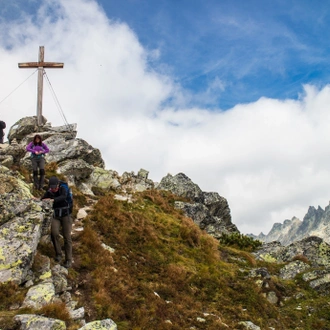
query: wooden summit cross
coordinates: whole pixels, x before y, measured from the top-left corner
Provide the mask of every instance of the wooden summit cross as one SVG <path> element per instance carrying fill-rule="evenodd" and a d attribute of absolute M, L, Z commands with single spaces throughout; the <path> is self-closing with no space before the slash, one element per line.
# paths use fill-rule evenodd
<path fill-rule="evenodd" d="M 39 49 L 39 61 L 37 62 L 18 63 L 18 67 L 21 68 L 38 68 L 38 77 L 37 98 L 37 120 L 38 126 L 42 126 L 42 107 L 43 85 L 43 74 L 44 68 L 63 68 L 64 64 L 65 63 L 48 62 L 44 62 L 44 46 L 40 46 Z"/>

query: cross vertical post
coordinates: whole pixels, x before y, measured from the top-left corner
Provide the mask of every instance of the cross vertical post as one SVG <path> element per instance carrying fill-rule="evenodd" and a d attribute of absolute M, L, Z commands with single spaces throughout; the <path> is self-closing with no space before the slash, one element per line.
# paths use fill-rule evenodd
<path fill-rule="evenodd" d="M 42 124 L 42 109 L 43 89 L 43 72 L 44 68 L 41 66 L 39 66 L 38 69 L 38 76 L 37 95 L 37 122 L 38 126 L 41 126 Z M 39 63 L 43 63 L 44 61 L 44 48 L 45 47 L 41 46 L 39 48 Z"/>
<path fill-rule="evenodd" d="M 37 96 L 37 122 L 38 126 L 42 126 L 42 109 L 43 87 L 43 74 L 44 68 L 63 68 L 64 64 L 65 63 L 45 62 L 44 61 L 44 46 L 40 46 L 39 49 L 39 57 L 38 62 L 36 62 L 18 63 L 18 67 L 21 68 L 37 68 L 38 70 L 38 75 Z"/>

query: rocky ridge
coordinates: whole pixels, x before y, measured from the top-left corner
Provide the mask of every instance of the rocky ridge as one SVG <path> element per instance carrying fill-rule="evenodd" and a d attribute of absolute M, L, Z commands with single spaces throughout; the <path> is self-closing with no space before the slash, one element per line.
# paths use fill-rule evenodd
<path fill-rule="evenodd" d="M 105 329 L 117 329 L 116 325 L 111 319 L 102 320 L 97 323 L 85 324 L 83 307 L 76 309 L 77 303 L 72 300 L 67 280 L 68 271 L 60 265 L 54 265 L 48 257 L 42 256 L 41 268 L 32 270 L 39 242 L 49 242 L 49 235 L 51 211 L 51 205 L 45 202 L 36 201 L 32 193 L 32 184 L 15 169 L 24 167 L 31 171 L 31 164 L 29 154 L 25 152 L 25 147 L 33 138 L 36 133 L 40 134 L 51 150 L 47 158 L 47 164 L 56 163 L 57 173 L 65 176 L 71 185 L 87 196 L 87 204 L 77 212 L 73 233 L 83 230 L 80 220 L 86 216 L 93 205 L 93 190 L 100 189 L 116 191 L 115 199 L 132 202 L 132 193 L 151 189 L 168 190 L 179 196 L 187 198 L 186 202 L 176 201 L 176 207 L 181 209 L 203 229 L 218 239 L 222 233 L 238 232 L 236 226 L 232 224 L 229 207 L 226 199 L 215 193 L 204 192 L 183 173 L 173 176 L 169 174 L 158 184 L 148 178 L 148 171 L 141 169 L 137 174 L 125 172 L 120 176 L 115 170 L 106 170 L 100 151 L 94 148 L 85 141 L 77 138 L 76 125 L 52 127 L 45 118 L 43 127 L 36 126 L 36 117 L 28 117 L 20 120 L 10 128 L 8 136 L 9 143 L 0 146 L 0 283 L 13 282 L 29 288 L 22 306 L 16 308 L 30 307 L 37 309 L 51 302 L 61 301 L 65 303 L 70 313 L 71 318 L 81 325 L 81 329 L 94 329 L 99 326 Z M 35 315 L 21 314 L 14 318 L 20 325 L 20 329 L 65 329 L 64 322 Z M 104 249 L 112 249 L 105 245 Z"/>
<path fill-rule="evenodd" d="M 330 243 L 330 204 L 323 209 L 319 205 L 317 209 L 316 207 L 310 206 L 307 212 L 302 221 L 294 216 L 291 220 L 285 220 L 283 224 L 279 223 L 275 223 L 270 231 L 267 235 L 260 233 L 258 236 L 250 235 L 254 238 L 267 243 L 274 241 L 278 241 L 283 245 L 288 245 L 292 243 L 306 238 L 312 236 L 317 236 L 323 239 L 325 242 Z"/>
<path fill-rule="evenodd" d="M 100 152 L 81 139 L 76 139 L 75 125 L 68 127 L 53 127 L 45 122 L 41 130 L 36 125 L 34 116 L 21 120 L 11 128 L 8 136 L 9 144 L 2 145 L 0 151 L 0 283 L 13 282 L 28 289 L 22 305 L 12 305 L 11 310 L 18 311 L 27 308 L 37 309 L 50 303 L 64 303 L 72 319 L 77 325 L 76 329 L 117 329 L 116 320 L 106 319 L 85 323 L 86 311 L 84 307 L 78 307 L 71 294 L 72 290 L 68 280 L 68 270 L 53 261 L 50 257 L 36 252 L 39 243 L 49 243 L 49 223 L 51 212 L 51 205 L 34 199 L 32 195 L 32 182 L 14 169 L 20 166 L 29 167 L 30 163 L 24 147 L 36 132 L 42 135 L 52 151 L 56 149 L 57 155 L 50 153 L 47 164 L 56 163 L 58 173 L 67 177 L 71 185 L 86 197 L 85 203 L 74 214 L 76 219 L 74 223 L 73 236 L 84 230 L 83 221 L 93 207 L 95 201 L 93 197 L 96 190 L 114 190 L 116 200 L 134 204 L 134 192 L 154 189 L 168 190 L 181 197 L 175 203 L 176 207 L 182 210 L 202 229 L 218 239 L 222 233 L 238 233 L 236 226 L 231 222 L 230 211 L 227 201 L 216 193 L 204 192 L 183 173 L 175 175 L 168 174 L 157 184 L 148 178 L 148 171 L 141 169 L 137 174 L 125 172 L 120 176 L 116 171 L 106 170 Z M 327 296 L 330 292 L 330 247 L 321 237 L 309 237 L 284 247 L 279 241 L 265 244 L 253 254 L 255 259 L 266 262 L 264 267 L 257 267 L 240 257 L 224 254 L 223 259 L 234 264 L 239 263 L 241 272 L 245 279 L 252 279 L 259 289 L 261 298 L 280 308 L 288 301 L 296 303 L 298 312 L 304 308 L 309 313 L 316 313 L 315 300 L 310 305 L 305 302 L 307 296 L 300 292 L 294 295 L 290 294 L 292 289 L 286 290 L 280 280 L 296 283 L 298 276 L 304 284 L 322 296 Z M 15 320 L 18 329 L 67 329 L 64 321 L 33 314 L 16 313 Z M 322 224 L 325 211 L 310 208 L 308 217 L 303 231 L 313 227 L 314 223 Z M 238 329 L 262 329 L 250 321 L 237 321 Z M 202 327 L 208 316 L 205 312 L 198 320 Z M 104 250 L 115 253 L 112 247 L 102 244 Z M 275 272 L 269 265 L 278 264 L 279 272 Z M 269 329 L 284 329 L 274 323 Z M 290 232 L 290 222 L 286 222 L 287 232 Z M 229 327 L 220 322 L 221 329 Z M 58 146 L 58 141 L 64 144 L 65 148 Z M 306 329 L 303 325 L 294 329 Z"/>

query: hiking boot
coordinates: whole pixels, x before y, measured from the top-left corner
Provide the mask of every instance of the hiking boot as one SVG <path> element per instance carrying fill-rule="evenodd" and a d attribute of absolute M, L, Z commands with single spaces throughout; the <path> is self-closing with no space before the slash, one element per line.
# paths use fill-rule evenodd
<path fill-rule="evenodd" d="M 71 268 L 72 267 L 72 263 L 71 260 L 66 260 L 64 264 L 64 267 L 67 268 Z"/>
<path fill-rule="evenodd" d="M 38 175 L 38 171 L 33 171 L 33 180 L 35 189 L 38 190 L 39 188 L 39 182 Z"/>
<path fill-rule="evenodd" d="M 54 258 L 56 262 L 61 262 L 62 258 L 62 256 L 60 255 L 56 255 L 56 257 Z"/>
<path fill-rule="evenodd" d="M 41 169 L 39 171 L 40 178 L 39 181 L 39 186 L 38 190 L 42 190 L 44 185 L 45 170 Z"/>

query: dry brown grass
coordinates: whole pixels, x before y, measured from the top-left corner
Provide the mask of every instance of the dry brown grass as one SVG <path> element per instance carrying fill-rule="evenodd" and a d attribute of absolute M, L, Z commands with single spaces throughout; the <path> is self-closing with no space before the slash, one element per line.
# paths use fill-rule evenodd
<path fill-rule="evenodd" d="M 61 320 L 67 323 L 70 321 L 70 315 L 68 310 L 64 302 L 59 302 L 61 303 L 51 303 L 44 306 L 37 311 L 36 312 L 37 315 L 41 315 L 45 317 L 57 319 Z"/>
<path fill-rule="evenodd" d="M 9 309 L 12 305 L 21 304 L 23 302 L 27 289 L 23 290 L 20 289 L 18 285 L 12 282 L 8 282 L 6 283 L 0 283 L 0 311 L 5 311 Z"/>
<path fill-rule="evenodd" d="M 17 284 L 10 282 L 5 283 L 0 283 L 0 329 L 5 330 L 13 330 L 18 329 L 17 324 L 14 322 L 13 317 L 20 312 L 24 313 L 30 311 L 17 310 L 17 307 L 21 305 L 25 297 L 27 289 L 21 289 Z M 10 310 L 13 306 L 16 310 Z"/>
<path fill-rule="evenodd" d="M 58 166 L 56 162 L 49 162 L 51 163 L 46 163 L 45 167 L 46 175 L 50 177 L 51 176 L 56 176 L 57 174 L 57 172 L 56 172 L 58 168 Z"/>
<path fill-rule="evenodd" d="M 19 328 L 18 324 L 14 321 L 14 317 L 16 314 L 16 313 L 8 311 L 9 312 L 0 311 L 0 329 L 3 330 L 19 330 Z"/>
<path fill-rule="evenodd" d="M 318 325 L 327 326 L 329 311 L 325 298 L 319 298 L 309 292 L 310 288 L 302 281 L 284 286 L 281 280 L 272 277 L 268 284 L 268 291 L 274 291 L 286 307 L 272 305 L 262 295 L 262 290 L 257 287 L 254 279 L 247 276 L 252 268 L 266 267 L 271 274 L 277 274 L 282 265 L 256 261 L 251 253 L 232 247 L 219 245 L 218 241 L 208 235 L 194 224 L 192 220 L 183 216 L 181 211 L 173 209 L 174 196 L 163 192 L 148 191 L 144 193 L 136 194 L 134 203 L 115 201 L 111 193 L 100 198 L 94 209 L 84 221 L 85 228 L 83 232 L 74 235 L 74 267 L 69 272 L 69 283 L 73 287 L 72 298 L 79 301 L 79 305 L 84 306 L 87 321 L 106 318 L 112 318 L 117 324 L 119 330 L 155 329 L 159 330 L 174 329 L 228 329 L 220 320 L 231 329 L 238 329 L 238 322 L 242 320 L 250 320 L 264 329 L 271 327 L 281 330 L 294 328 L 301 323 L 299 317 L 303 318 L 308 330 Z M 315 316 L 307 318 L 297 312 L 292 300 L 282 299 L 288 295 L 294 295 L 301 283 L 301 288 L 320 310 Z M 102 247 L 100 243 L 104 243 L 115 250 L 113 254 Z M 68 329 L 74 330 L 75 326 L 71 321 L 67 320 Z M 50 305 L 48 313 L 55 313 L 55 307 Z M 198 317 L 206 318 L 206 323 L 197 322 Z M 51 253 L 47 249 L 43 247 L 43 253 Z M 38 256 L 35 261 L 37 266 Z"/>
<path fill-rule="evenodd" d="M 231 319 L 241 316 L 242 312 L 230 307 L 232 296 L 236 295 L 238 301 L 246 300 L 245 304 L 259 315 L 276 314 L 274 308 L 268 306 L 266 301 L 258 301 L 259 294 L 251 280 L 248 284 L 249 288 L 247 294 L 243 284 L 236 284 L 238 266 L 221 261 L 218 242 L 195 225 L 192 220 L 183 216 L 181 211 L 173 210 L 173 195 L 162 192 L 149 191 L 135 196 L 136 202 L 132 204 L 114 200 L 111 195 L 101 197 L 87 221 L 85 229 L 76 240 L 76 248 L 75 269 L 79 270 L 77 291 L 83 294 L 84 305 L 88 311 L 87 320 L 110 317 L 127 329 L 182 329 L 194 326 L 197 330 L 206 327 L 195 320 L 205 312 L 215 315 L 207 320 L 208 330 L 221 329 L 219 318 L 223 319 L 232 326 Z M 100 246 L 102 242 L 115 249 L 114 253 L 105 250 Z M 251 256 L 247 253 L 243 256 L 249 260 L 248 264 L 253 263 Z M 172 325 L 164 322 L 171 319 Z M 240 291 L 238 296 L 236 290 Z"/>
<path fill-rule="evenodd" d="M 307 264 L 311 264 L 311 263 L 308 258 L 304 255 L 300 254 L 301 255 L 297 255 L 292 258 L 292 261 L 298 260 L 303 262 Z"/>

